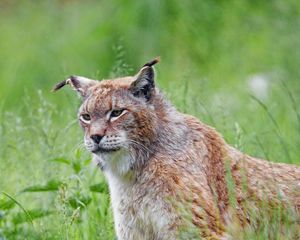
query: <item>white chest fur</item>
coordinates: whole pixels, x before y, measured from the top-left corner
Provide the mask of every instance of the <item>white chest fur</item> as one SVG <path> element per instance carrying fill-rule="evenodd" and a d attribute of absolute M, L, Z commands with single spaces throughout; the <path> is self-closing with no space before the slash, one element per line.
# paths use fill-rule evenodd
<path fill-rule="evenodd" d="M 114 216 L 115 227 L 117 235 L 119 240 L 132 239 L 144 239 L 143 235 L 139 226 L 143 222 L 138 220 L 139 219 L 136 207 L 137 203 L 135 199 L 136 196 L 135 191 L 135 186 L 130 169 L 131 158 L 129 154 L 125 152 L 116 153 L 118 154 L 113 154 L 109 159 L 105 159 L 104 173 L 107 179 L 109 185 L 111 200 Z M 140 227 L 145 228 L 145 225 Z"/>
<path fill-rule="evenodd" d="M 159 193 L 155 193 L 144 184 L 143 183 L 134 181 L 130 172 L 130 164 L 131 158 L 129 154 L 125 152 L 118 152 L 109 156 L 100 156 L 103 158 L 99 160 L 103 166 L 105 175 L 107 179 L 109 186 L 112 206 L 114 215 L 115 229 L 119 240 L 135 240 L 174 239 L 174 235 L 167 230 L 169 224 L 174 220 L 174 216 L 166 209 L 165 202 L 159 195 Z"/>

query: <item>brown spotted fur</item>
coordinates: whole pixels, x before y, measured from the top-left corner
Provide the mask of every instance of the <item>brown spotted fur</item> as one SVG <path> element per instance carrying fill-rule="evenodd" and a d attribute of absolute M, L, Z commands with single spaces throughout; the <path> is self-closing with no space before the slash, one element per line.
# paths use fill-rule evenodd
<path fill-rule="evenodd" d="M 137 76 L 116 79 L 88 82 L 88 88 L 80 88 L 70 80 L 69 82 L 84 98 L 79 114 L 84 111 L 95 115 L 95 119 L 91 121 L 90 125 L 82 124 L 87 138 L 93 134 L 115 134 L 119 131 L 125 131 L 128 138 L 138 143 L 126 146 L 132 161 L 129 168 L 123 172 L 117 172 L 117 166 L 109 167 L 109 158 L 102 158 L 100 154 L 94 154 L 94 158 L 102 168 L 108 180 L 112 195 L 112 202 L 116 223 L 116 229 L 119 240 L 138 239 L 172 239 L 179 238 L 180 232 L 191 226 L 199 230 L 199 236 L 208 239 L 226 239 L 230 236 L 225 232 L 233 219 L 229 202 L 229 193 L 226 175 L 230 175 L 234 181 L 235 187 L 234 192 L 237 203 L 237 215 L 243 225 L 251 222 L 243 204 L 247 200 L 253 201 L 254 205 L 260 201 L 278 202 L 286 206 L 292 206 L 295 212 L 300 210 L 300 167 L 292 165 L 274 163 L 248 156 L 228 145 L 217 132 L 194 117 L 180 113 L 168 102 L 158 88 L 154 88 L 149 101 L 133 96 L 129 91 L 132 84 L 137 80 Z M 105 112 L 117 106 L 119 108 L 126 108 L 129 113 L 112 123 L 105 120 Z M 68 84 L 68 80 L 58 86 Z M 153 67 L 145 65 L 143 69 Z M 245 191 L 243 184 L 247 186 Z"/>

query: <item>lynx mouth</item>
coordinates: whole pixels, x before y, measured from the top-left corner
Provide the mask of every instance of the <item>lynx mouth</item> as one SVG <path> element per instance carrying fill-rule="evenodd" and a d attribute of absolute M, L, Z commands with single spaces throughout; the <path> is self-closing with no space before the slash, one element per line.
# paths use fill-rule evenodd
<path fill-rule="evenodd" d="M 98 147 L 98 148 L 92 151 L 92 152 L 96 154 L 103 153 L 112 153 L 117 151 L 121 149 L 121 147 L 108 148 L 104 148 Z"/>

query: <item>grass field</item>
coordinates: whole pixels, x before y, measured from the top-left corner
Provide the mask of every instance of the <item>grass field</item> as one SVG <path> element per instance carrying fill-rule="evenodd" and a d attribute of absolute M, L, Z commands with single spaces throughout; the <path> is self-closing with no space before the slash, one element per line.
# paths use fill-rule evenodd
<path fill-rule="evenodd" d="M 50 90 L 54 84 L 72 74 L 100 79 L 135 73 L 145 62 L 160 54 L 162 61 L 157 67 L 157 83 L 179 110 L 196 116 L 204 122 L 216 128 L 230 144 L 247 153 L 273 161 L 300 164 L 300 73 L 299 69 L 300 63 L 300 4 L 299 0 L 245 1 L 234 0 L 222 1 L 127 1 L 123 0 L 97 1 L 46 0 L 42 1 L 9 1 L 1 0 L 0 5 L 0 167 L 0 239 L 114 239 L 113 222 L 107 187 L 100 171 L 90 164 L 90 155 L 83 148 L 82 133 L 76 119 L 76 112 L 80 101 L 71 90 L 65 89 L 53 95 Z M 277 223 L 265 222 L 258 230 L 243 234 L 243 239 L 292 239 L 288 229 L 285 236 L 275 234 Z M 294 226 L 290 226 L 290 232 L 294 232 Z"/>

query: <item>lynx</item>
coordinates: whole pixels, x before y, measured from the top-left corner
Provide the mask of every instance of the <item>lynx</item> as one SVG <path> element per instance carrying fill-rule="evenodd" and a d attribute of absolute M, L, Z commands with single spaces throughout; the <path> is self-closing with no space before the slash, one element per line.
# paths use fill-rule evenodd
<path fill-rule="evenodd" d="M 156 87 L 154 66 L 159 60 L 155 59 L 145 64 L 135 76 L 131 76 L 98 81 L 78 76 L 73 76 L 57 84 L 53 90 L 57 90 L 68 84 L 84 99 L 78 113 L 79 122 L 83 129 L 85 146 L 90 151 L 106 177 L 110 191 L 116 233 L 119 240 L 156 240 L 179 239 L 186 230 L 194 227 L 197 236 L 206 239 L 230 239 L 227 229 L 236 218 L 243 226 L 251 222 L 251 217 L 244 203 L 250 200 L 252 208 L 259 209 L 260 203 L 266 201 L 271 205 L 290 207 L 297 213 L 300 208 L 300 168 L 294 165 L 274 163 L 249 156 L 228 145 L 216 131 L 192 116 L 181 113 L 166 99 L 161 91 Z M 228 184 L 228 175 L 232 180 L 234 197 L 237 205 L 232 209 Z"/>

